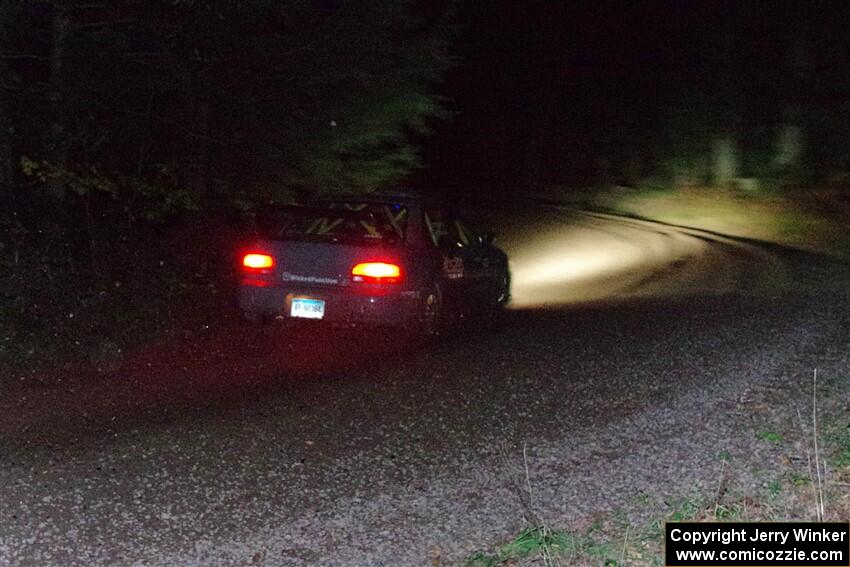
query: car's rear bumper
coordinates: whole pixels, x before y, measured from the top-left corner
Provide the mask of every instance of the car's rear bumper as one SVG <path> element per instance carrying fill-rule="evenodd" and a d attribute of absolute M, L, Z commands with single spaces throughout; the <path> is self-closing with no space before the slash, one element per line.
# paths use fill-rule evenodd
<path fill-rule="evenodd" d="M 247 313 L 286 318 L 291 317 L 291 303 L 293 298 L 310 298 L 324 301 L 324 314 L 321 320 L 336 323 L 357 323 L 387 326 L 407 326 L 415 321 L 419 310 L 419 296 L 417 292 L 406 290 L 395 291 L 382 288 L 359 287 L 347 286 L 343 288 L 264 285 L 242 281 L 238 288 L 238 299 L 240 308 Z"/>

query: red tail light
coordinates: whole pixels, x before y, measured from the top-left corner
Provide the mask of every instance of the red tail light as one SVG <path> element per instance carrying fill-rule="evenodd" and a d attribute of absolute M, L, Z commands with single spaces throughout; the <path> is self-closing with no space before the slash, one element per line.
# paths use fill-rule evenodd
<path fill-rule="evenodd" d="M 273 257 L 269 255 L 257 253 L 249 253 L 244 256 L 242 262 L 242 267 L 248 271 L 257 272 L 261 272 L 269 270 L 274 266 L 275 262 Z"/>
<path fill-rule="evenodd" d="M 402 273 L 401 268 L 397 264 L 381 262 L 366 262 L 364 263 L 359 263 L 352 268 L 351 272 L 353 281 L 357 282 L 380 283 L 399 283 L 402 279 Z"/>

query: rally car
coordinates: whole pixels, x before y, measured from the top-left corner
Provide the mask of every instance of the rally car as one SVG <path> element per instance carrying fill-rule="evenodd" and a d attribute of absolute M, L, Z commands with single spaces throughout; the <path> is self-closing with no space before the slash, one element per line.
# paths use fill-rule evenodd
<path fill-rule="evenodd" d="M 494 245 L 492 234 L 479 234 L 450 208 L 415 195 L 399 193 L 374 193 L 368 195 L 330 198 L 287 209 L 282 220 L 266 238 L 257 241 L 242 253 L 238 291 L 239 306 L 247 319 L 255 322 L 273 319 L 322 321 L 336 323 L 403 327 L 425 335 L 438 335 L 445 323 L 463 314 L 496 311 L 510 300 L 510 276 L 506 254 Z"/>

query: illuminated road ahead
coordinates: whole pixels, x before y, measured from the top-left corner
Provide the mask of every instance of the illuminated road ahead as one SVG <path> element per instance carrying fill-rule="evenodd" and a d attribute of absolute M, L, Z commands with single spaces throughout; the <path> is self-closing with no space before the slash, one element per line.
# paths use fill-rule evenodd
<path fill-rule="evenodd" d="M 730 493 L 767 486 L 785 454 L 790 467 L 806 465 L 796 454 L 793 385 L 807 382 L 816 366 L 824 382 L 848 380 L 847 269 L 804 255 L 768 251 L 691 231 L 543 206 L 526 205 L 490 218 L 513 262 L 515 301 L 496 330 L 470 322 L 440 344 L 422 348 L 388 333 L 269 329 L 252 333 L 234 318 L 211 314 L 208 329 L 183 341 L 141 346 L 113 372 L 99 374 L 58 368 L 54 375 L 0 381 L 0 565 L 176 565 L 361 566 L 454 565 L 478 550 L 491 549 L 536 523 L 581 531 L 605 514 L 615 514 L 638 530 L 685 498 L 716 497 L 721 474 Z M 753 431 L 784 431 L 790 445 L 768 444 Z"/>
<path fill-rule="evenodd" d="M 508 219 L 502 218 L 498 224 L 506 232 L 497 242 L 507 250 L 512 263 L 514 308 L 541 308 L 640 298 L 667 298 L 747 292 L 779 284 L 783 278 L 783 265 L 774 256 L 760 248 L 717 235 L 639 220 L 570 210 L 565 208 L 545 206 L 526 209 Z"/>

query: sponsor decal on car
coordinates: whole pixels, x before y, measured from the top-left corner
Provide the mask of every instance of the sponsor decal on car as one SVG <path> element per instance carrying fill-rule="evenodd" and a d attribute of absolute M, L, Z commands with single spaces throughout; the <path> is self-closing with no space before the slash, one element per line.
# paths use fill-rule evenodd
<path fill-rule="evenodd" d="M 282 277 L 282 281 L 289 281 L 305 283 L 337 284 L 340 283 L 338 279 L 322 277 L 304 276 L 287 272 L 283 272 Z"/>

